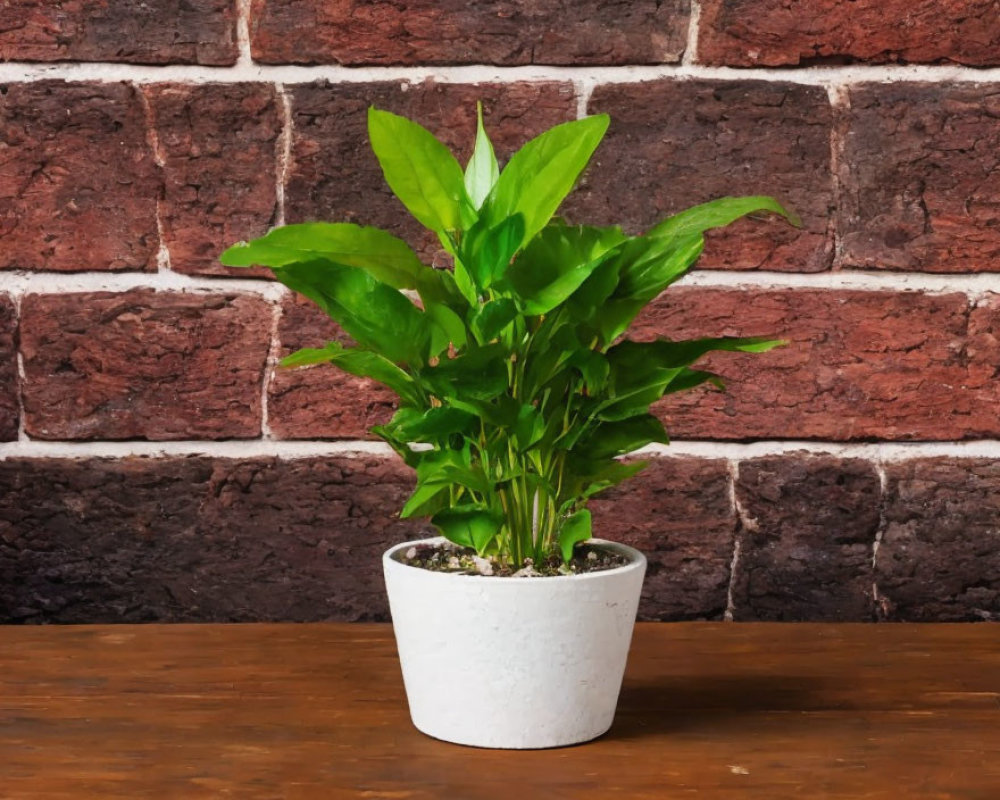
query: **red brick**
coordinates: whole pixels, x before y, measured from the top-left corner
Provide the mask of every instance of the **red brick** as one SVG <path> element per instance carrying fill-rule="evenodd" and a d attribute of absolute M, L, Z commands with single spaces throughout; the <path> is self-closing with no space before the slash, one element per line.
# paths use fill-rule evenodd
<path fill-rule="evenodd" d="M 143 3 L 126 0 L 105 0 L 98 2 L 83 0 L 9 0 L 0 6 L 0 60 L 43 61 L 96 61 L 153 64 L 178 64 L 232 65 L 236 62 L 238 54 L 235 31 L 236 13 L 234 0 L 159 0 Z"/>
<path fill-rule="evenodd" d="M 565 215 L 576 222 L 623 225 L 629 232 L 641 232 L 672 213 L 726 195 L 772 195 L 802 216 L 803 228 L 799 231 L 777 218 L 738 221 L 724 231 L 710 232 L 701 267 L 815 272 L 829 268 L 832 257 L 832 238 L 829 221 L 835 205 L 830 163 L 831 110 L 825 89 L 771 82 L 731 81 L 727 82 L 663 80 L 643 83 L 597 86 L 588 105 L 589 113 L 608 112 L 613 122 L 579 190 L 567 202 Z"/>
<path fill-rule="evenodd" d="M 840 159 L 841 200 L 839 211 L 844 266 L 878 269 L 919 270 L 934 272 L 1000 271 L 1000 156 L 1000 91 L 988 84 L 905 84 L 867 84 L 850 89 L 843 135 L 843 153 Z"/>
<path fill-rule="evenodd" d="M 148 94 L 153 111 L 159 152 L 164 165 L 165 195 L 161 208 L 162 233 L 169 250 L 171 268 L 184 273 L 237 276 L 270 275 L 268 270 L 229 269 L 218 263 L 218 253 L 233 243 L 263 235 L 273 226 L 277 212 L 276 183 L 276 148 L 283 121 L 273 86 L 262 84 L 229 84 L 207 85 L 172 84 L 150 87 Z"/>
<path fill-rule="evenodd" d="M 372 105 L 410 117 L 430 129 L 457 153 L 463 166 L 470 155 L 475 133 L 476 99 L 484 103 L 485 123 L 497 149 L 498 158 L 504 159 L 525 142 L 553 125 L 576 117 L 576 104 L 573 87 L 567 83 L 497 84 L 438 84 L 431 82 L 413 85 L 390 82 L 367 84 L 338 84 L 316 83 L 292 88 L 293 134 L 292 160 L 285 191 L 286 215 L 288 222 L 315 220 L 347 221 L 380 226 L 410 241 L 428 261 L 443 255 L 437 240 L 414 220 L 392 194 L 368 145 L 366 109 Z"/>
<path fill-rule="evenodd" d="M 736 66 L 778 66 L 860 62 L 873 63 L 932 63 L 949 62 L 978 66 L 1000 65 L 1000 18 L 993 0 L 800 0 L 702 0 L 699 28 L 698 61 L 708 64 Z"/>
<path fill-rule="evenodd" d="M 388 422 L 397 405 L 396 397 L 391 391 L 373 381 L 349 375 L 333 365 L 326 364 L 294 369 L 277 368 L 272 375 L 268 388 L 268 419 L 272 435 L 287 439 L 374 439 L 368 431 L 371 426 Z M 312 302 L 293 296 L 284 302 L 278 329 L 281 357 L 304 347 L 320 347 L 329 341 L 337 340 L 349 345 L 351 339 Z"/>
<path fill-rule="evenodd" d="M 1000 620 L 1000 464 L 991 459 L 931 458 L 886 464 L 885 528 L 875 558 L 875 575 L 881 615 L 889 620 L 922 621 Z"/>
<path fill-rule="evenodd" d="M 17 313 L 13 302 L 7 295 L 0 295 L 0 441 L 11 441 L 18 438 L 19 414 L 17 356 Z"/>
<path fill-rule="evenodd" d="M 156 204 L 162 186 L 148 141 L 142 99 L 135 88 L 126 84 L 41 82 L 10 85 L 0 97 L 0 268 L 71 271 L 92 270 L 155 270 L 158 247 Z"/>
<path fill-rule="evenodd" d="M 253 0 L 250 27 L 253 59 L 265 63 L 335 63 L 353 65 L 488 64 L 511 65 L 538 64 L 634 64 L 678 62 L 684 50 L 687 36 L 689 0 L 576 0 L 521 0 L 468 3 L 461 0 L 418 0 L 404 4 L 375 0 L 333 0 L 321 3 L 304 0 Z"/>
<path fill-rule="evenodd" d="M 643 551 L 649 560 L 639 612 L 642 619 L 668 620 L 721 619 L 726 609 L 736 525 L 728 466 L 725 461 L 693 458 L 655 458 L 645 471 L 591 501 L 595 536 L 629 544 Z"/>
<path fill-rule="evenodd" d="M 737 620 L 871 621 L 874 617 L 872 554 L 879 525 L 880 485 L 874 467 L 866 461 L 794 455 L 749 460 L 740 464 L 735 493 L 744 525 L 740 535 L 741 545 L 733 586 L 733 616 Z"/>
<path fill-rule="evenodd" d="M 398 512 L 412 487 L 412 477 L 393 460 L 340 457 L 283 461 L 274 459 L 232 460 L 194 457 L 120 460 L 18 459 L 0 462 L 0 621 L 79 623 L 284 620 L 288 621 L 388 619 L 379 555 L 395 542 L 423 536 L 427 525 L 398 519 Z"/>
<path fill-rule="evenodd" d="M 41 439 L 172 439 L 254 437 L 260 435 L 262 375 L 269 347 L 272 312 L 270 306 L 258 298 L 238 295 L 175 294 L 137 290 L 124 293 L 95 293 L 27 296 L 22 303 L 21 344 L 25 373 L 23 392 L 27 434 Z"/>
<path fill-rule="evenodd" d="M 970 313 L 965 294 L 928 295 L 910 292 L 709 289 L 691 287 L 670 289 L 641 315 L 631 335 L 639 340 L 663 335 L 675 339 L 722 335 L 770 335 L 791 340 L 791 345 L 765 354 L 719 353 L 703 362 L 729 379 L 727 393 L 701 389 L 667 398 L 657 406 L 670 432 L 677 438 L 711 439 L 940 440 L 992 437 L 1000 431 L 997 415 L 998 387 L 995 379 L 997 298 L 978 310 L 977 327 L 969 339 Z"/>

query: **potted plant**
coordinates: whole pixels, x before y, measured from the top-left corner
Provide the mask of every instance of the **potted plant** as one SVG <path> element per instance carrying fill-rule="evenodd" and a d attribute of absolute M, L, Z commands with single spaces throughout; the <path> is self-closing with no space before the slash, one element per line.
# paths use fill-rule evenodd
<path fill-rule="evenodd" d="M 317 222 L 283 226 L 252 242 L 233 245 L 220 258 L 228 266 L 268 265 L 280 282 L 315 302 L 355 340 L 353 348 L 334 342 L 294 353 L 281 362 L 286 368 L 326 363 L 382 383 L 399 396 L 399 409 L 389 423 L 373 428 L 416 473 L 416 488 L 401 512 L 404 517 L 427 516 L 442 536 L 398 545 L 384 554 L 385 579 L 411 715 L 416 728 L 445 741 L 499 748 L 542 748 L 587 741 L 607 731 L 613 719 L 645 570 L 645 557 L 630 547 L 593 538 L 587 499 L 639 472 L 646 463 L 619 458 L 668 436 L 648 406 L 663 396 L 720 379 L 693 366 L 709 350 L 765 351 L 780 343 L 759 338 L 637 342 L 622 337 L 640 310 L 692 267 L 702 250 L 704 232 L 760 210 L 791 216 L 771 197 L 724 198 L 671 216 L 638 237 L 616 228 L 573 225 L 553 216 L 598 146 L 610 121 L 602 114 L 556 126 L 525 144 L 500 171 L 479 110 L 474 152 L 464 172 L 449 150 L 426 129 L 400 116 L 372 108 L 367 115 L 371 144 L 391 189 L 418 221 L 435 233 L 453 261 L 452 270 L 426 267 L 405 242 L 381 230 L 352 224 Z"/>

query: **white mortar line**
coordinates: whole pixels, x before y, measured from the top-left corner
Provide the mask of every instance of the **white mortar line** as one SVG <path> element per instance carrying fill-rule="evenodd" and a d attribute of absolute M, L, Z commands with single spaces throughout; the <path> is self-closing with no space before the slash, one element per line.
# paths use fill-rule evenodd
<path fill-rule="evenodd" d="M 759 80 L 819 86 L 841 85 L 865 82 L 883 83 L 902 82 L 951 82 L 1000 83 L 1000 68 L 978 68 L 949 65 L 859 65 L 794 68 L 748 68 L 716 67 L 691 64 L 621 66 L 553 66 L 533 65 L 506 67 L 490 65 L 437 66 L 351 67 L 337 65 L 301 66 L 274 66 L 240 62 L 234 67 L 214 67 L 190 65 L 151 66 L 114 63 L 35 63 L 14 61 L 0 64 L 0 83 L 51 79 L 77 81 L 154 83 L 166 81 L 195 83 L 260 81 L 274 83 L 291 84 L 325 80 L 335 83 L 358 83 L 384 81 L 417 83 L 430 78 L 445 83 L 459 83 L 586 80 L 595 83 L 626 83 L 662 79 L 697 79 L 727 81 Z"/>
<path fill-rule="evenodd" d="M 272 314 L 271 327 L 269 333 L 269 349 L 262 374 L 261 387 L 261 425 L 262 437 L 266 440 L 271 440 L 273 436 L 269 422 L 269 390 L 280 355 L 279 327 L 283 311 L 282 303 L 274 303 L 272 307 Z"/>
<path fill-rule="evenodd" d="M 242 459 L 260 457 L 274 457 L 287 460 L 303 458 L 363 455 L 394 456 L 392 449 L 381 442 L 355 441 L 282 441 L 255 439 L 251 440 L 151 442 L 141 441 L 110 441 L 76 442 L 29 440 L 0 444 L 0 460 L 15 458 L 108 458 L 141 457 L 198 456 Z"/>
<path fill-rule="evenodd" d="M 687 33 L 686 47 L 682 58 L 681 65 L 688 67 L 696 64 L 697 60 L 697 50 L 700 18 L 701 16 L 701 7 L 700 0 L 690 0 L 689 22 Z"/>
<path fill-rule="evenodd" d="M 161 178 L 165 179 L 164 167 L 166 163 L 166 157 L 159 139 L 155 115 L 149 95 L 143 86 L 137 86 L 136 89 L 142 102 L 147 130 L 147 139 L 154 162 L 159 170 Z M 170 253 L 164 233 L 163 208 L 165 185 L 156 200 L 155 209 L 156 224 L 158 240 L 157 263 L 158 271 L 171 271 Z"/>
<path fill-rule="evenodd" d="M 249 23 L 251 0 L 236 0 L 237 16 L 236 31 L 238 50 L 237 68 L 247 68 L 253 65 L 250 46 Z"/>
<path fill-rule="evenodd" d="M 792 273 L 765 271 L 712 270 L 704 269 L 690 273 L 674 285 L 705 288 L 850 290 L 865 291 L 909 291 L 929 293 L 964 293 L 978 299 L 992 293 L 1000 293 L 1000 273 L 954 274 L 907 273 L 850 270 L 815 273 Z M 126 291 L 138 288 L 149 288 L 167 291 L 222 292 L 251 292 L 275 300 L 284 297 L 288 290 L 276 282 L 257 278 L 227 278 L 194 276 L 172 272 L 149 273 L 137 272 L 35 272 L 11 270 L 0 272 L 0 293 L 12 294 L 102 291 Z"/>
<path fill-rule="evenodd" d="M 752 442 L 737 442 L 698 440 L 674 440 L 670 445 L 650 445 L 638 451 L 638 455 L 650 457 L 691 457 L 740 461 L 762 457 L 798 454 L 864 459 L 881 464 L 920 458 L 942 457 L 1000 459 L 1000 439 L 979 439 L 966 441 L 944 441 L 896 442 L 888 441 L 843 443 L 824 441 L 796 440 L 764 440 Z"/>
<path fill-rule="evenodd" d="M 291 158 L 291 151 L 293 136 L 293 121 L 291 99 L 283 84 L 275 83 L 275 90 L 280 106 L 282 121 L 282 129 L 276 144 L 276 193 L 277 215 L 276 225 L 280 226 L 285 224 L 286 220 L 285 197 L 285 185 Z"/>
<path fill-rule="evenodd" d="M 723 621 L 732 622 L 734 618 L 734 591 L 736 571 L 741 550 L 741 542 L 742 524 L 734 532 L 734 540 L 733 553 L 730 565 L 730 578 L 728 583 L 727 592 L 726 608 L 723 615 Z M 742 523 L 743 511 L 738 501 L 736 490 L 739 473 L 739 462 L 731 459 L 727 465 L 729 497 L 734 519 Z"/>
<path fill-rule="evenodd" d="M 132 272 L 116 273 L 94 272 L 69 273 L 6 271 L 0 273 L 0 293 L 7 293 L 16 298 L 28 294 L 87 292 L 105 291 L 119 292 L 142 288 L 164 291 L 207 293 L 252 293 L 273 301 L 281 300 L 287 292 L 284 286 L 276 282 L 256 279 L 197 277 L 169 271 L 150 273 Z"/>
<path fill-rule="evenodd" d="M 587 116 L 587 110 L 591 96 L 595 87 L 595 82 L 585 79 L 574 80 L 577 104 L 577 118 L 581 119 Z"/>
<path fill-rule="evenodd" d="M 215 441 L 196 440 L 165 442 L 129 441 L 58 442 L 26 439 L 0 444 L 0 459 L 20 457 L 63 457 L 76 458 L 144 456 L 178 456 L 199 455 L 222 458 L 274 457 L 284 459 L 327 457 L 358 453 L 369 455 L 392 456 L 394 451 L 382 442 L 355 440 L 336 441 L 322 440 L 297 441 L 260 439 Z M 748 443 L 737 443 L 714 441 L 678 441 L 669 446 L 651 446 L 638 452 L 648 457 L 722 459 L 734 465 L 744 460 L 768 456 L 799 455 L 865 459 L 877 464 L 891 463 L 914 459 L 936 457 L 1000 459 L 1000 440 L 979 440 L 967 442 L 929 442 L 909 443 L 887 442 L 846 444 L 776 440 Z"/>

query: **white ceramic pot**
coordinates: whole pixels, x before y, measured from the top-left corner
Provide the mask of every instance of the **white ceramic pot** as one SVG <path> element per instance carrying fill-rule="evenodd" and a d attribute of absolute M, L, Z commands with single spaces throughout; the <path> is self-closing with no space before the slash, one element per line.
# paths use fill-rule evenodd
<path fill-rule="evenodd" d="M 587 741 L 603 734 L 612 724 L 624 671 L 646 565 L 645 556 L 631 547 L 595 539 L 590 542 L 622 552 L 630 559 L 628 565 L 605 571 L 556 577 L 489 577 L 440 573 L 405 565 L 392 556 L 417 544 L 433 544 L 445 541 L 439 538 L 399 544 L 384 553 L 383 563 L 391 613 L 412 721 L 419 730 L 440 740 L 481 747 L 522 749 L 556 747 Z"/>

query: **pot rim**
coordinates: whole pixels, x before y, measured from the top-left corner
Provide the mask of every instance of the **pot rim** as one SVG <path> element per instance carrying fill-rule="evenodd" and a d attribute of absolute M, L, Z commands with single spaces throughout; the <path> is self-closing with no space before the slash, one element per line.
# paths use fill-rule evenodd
<path fill-rule="evenodd" d="M 545 576 L 538 579 L 509 576 L 487 576 L 433 571 L 406 564 L 392 557 L 401 549 L 419 545 L 433 545 L 449 541 L 444 536 L 438 536 L 406 541 L 393 546 L 384 552 L 382 559 L 384 568 L 416 570 L 432 579 L 441 580 L 460 580 L 485 581 L 490 585 L 516 583 L 525 585 L 558 581 L 562 582 L 592 580 L 621 575 L 633 570 L 645 570 L 647 563 L 645 555 L 640 551 L 632 547 L 621 543 L 594 537 L 586 542 L 616 550 L 630 559 L 628 563 L 615 568 L 579 574 Z"/>

